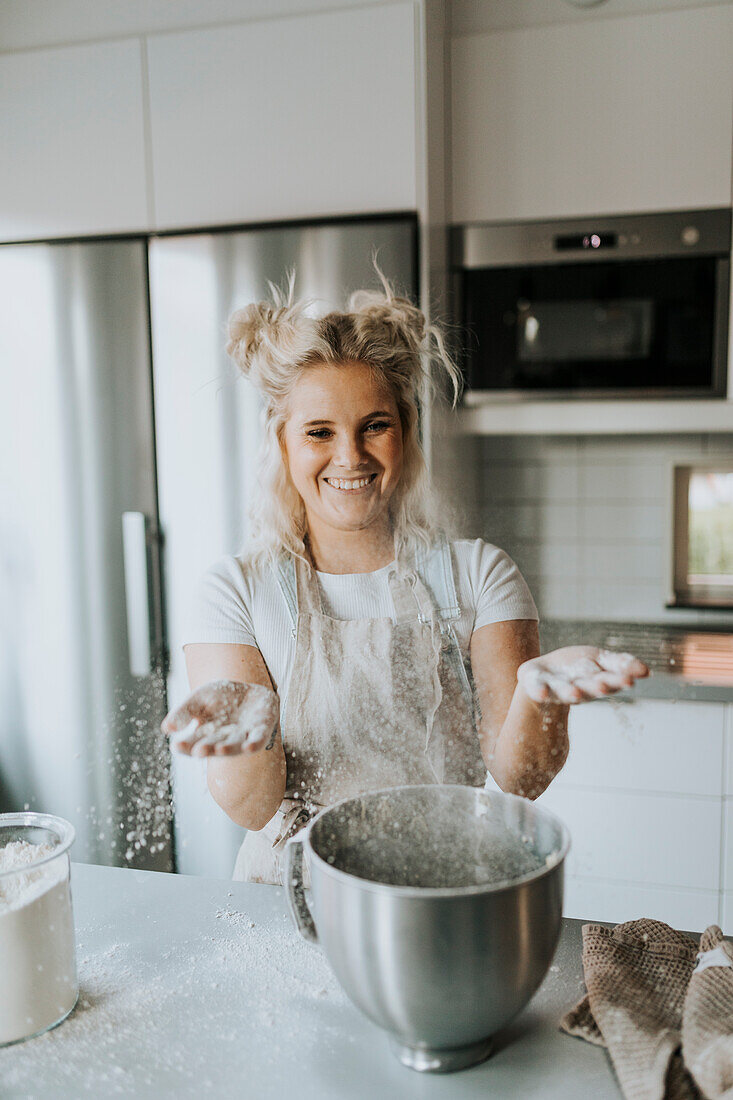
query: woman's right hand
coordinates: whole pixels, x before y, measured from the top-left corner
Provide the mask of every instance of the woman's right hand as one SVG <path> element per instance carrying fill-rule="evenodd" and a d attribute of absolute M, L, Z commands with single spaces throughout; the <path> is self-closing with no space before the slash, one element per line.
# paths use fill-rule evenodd
<path fill-rule="evenodd" d="M 275 692 L 261 684 L 249 684 L 226 680 L 208 682 L 195 690 L 182 704 L 170 711 L 161 724 L 164 733 L 171 735 L 171 744 L 177 751 L 191 756 L 232 755 L 255 752 L 272 745 L 277 730 L 279 718 L 279 699 Z"/>

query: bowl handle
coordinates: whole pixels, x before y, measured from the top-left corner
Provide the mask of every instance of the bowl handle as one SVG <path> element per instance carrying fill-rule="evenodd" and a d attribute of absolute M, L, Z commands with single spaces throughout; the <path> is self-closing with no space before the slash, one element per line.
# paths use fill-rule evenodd
<path fill-rule="evenodd" d="M 284 854 L 284 873 L 288 906 L 292 918 L 301 936 L 307 941 L 313 943 L 318 943 L 318 936 L 313 917 L 306 900 L 302 874 L 303 864 L 303 837 L 297 836 L 288 841 Z"/>

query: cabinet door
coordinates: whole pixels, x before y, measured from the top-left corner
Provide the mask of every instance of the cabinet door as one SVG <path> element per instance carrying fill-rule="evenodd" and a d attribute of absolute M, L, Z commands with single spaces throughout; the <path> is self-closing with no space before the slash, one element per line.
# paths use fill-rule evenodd
<path fill-rule="evenodd" d="M 567 877 L 563 912 L 565 917 L 584 920 L 620 923 L 644 917 L 663 921 L 673 927 L 699 933 L 710 924 L 717 921 L 720 910 L 719 896 L 717 891 L 652 886 Z M 722 924 L 724 932 L 730 933 L 730 925 Z"/>
<path fill-rule="evenodd" d="M 558 814 L 571 831 L 572 845 L 567 864 L 568 873 L 573 877 L 586 877 L 613 882 L 644 884 L 650 886 L 718 891 L 720 887 L 721 832 L 723 807 L 721 799 L 614 791 L 572 789 L 552 786 L 541 797 L 541 804 Z"/>
<path fill-rule="evenodd" d="M 719 798 L 724 794 L 721 768 L 724 752 L 726 705 L 713 703 L 639 699 L 633 702 L 604 701 L 571 708 L 569 726 L 571 748 L 567 763 L 552 785 L 579 789 L 600 788 L 611 791 L 637 791 Z"/>
<path fill-rule="evenodd" d="M 0 240 L 27 240 L 147 229 L 141 57 L 139 42 L 126 41 L 8 54 L 0 58 L 0 148 L 4 150 L 0 187 Z"/>
<path fill-rule="evenodd" d="M 726 743 L 727 773 L 725 783 L 725 795 L 733 800 L 733 704 L 729 704 L 726 708 Z"/>
<path fill-rule="evenodd" d="M 415 42 L 413 5 L 404 4 L 253 22 L 233 27 L 155 36 L 149 42 L 151 112 L 156 215 L 159 228 L 219 224 L 415 208 Z"/>
<path fill-rule="evenodd" d="M 721 915 L 721 927 L 725 935 L 729 937 L 733 934 L 733 892 L 729 892 L 724 896 Z"/>
<path fill-rule="evenodd" d="M 549 217 L 729 205 L 731 200 L 731 151 L 733 116 L 733 4 L 701 8 L 460 37 L 453 47 L 453 218 L 456 222 Z"/>
<path fill-rule="evenodd" d="M 623 922 L 645 914 L 683 928 L 699 929 L 717 918 L 727 848 L 722 768 L 727 707 L 719 704 L 639 700 L 634 703 L 595 703 L 572 708 L 570 719 L 571 752 L 565 768 L 540 799 L 570 827 L 573 843 L 567 866 L 568 880 L 565 916 Z"/>

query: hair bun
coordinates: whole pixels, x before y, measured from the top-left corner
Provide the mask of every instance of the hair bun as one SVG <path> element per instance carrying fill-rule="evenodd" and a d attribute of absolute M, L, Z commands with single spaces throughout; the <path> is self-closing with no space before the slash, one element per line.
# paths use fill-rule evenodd
<path fill-rule="evenodd" d="M 416 351 L 420 348 L 426 333 L 426 320 L 422 311 L 406 298 L 391 295 L 387 297 L 379 292 L 364 290 L 354 292 L 350 297 L 347 307 L 349 311 L 357 312 L 370 322 L 382 326 L 389 332 L 390 338 L 404 342 Z"/>
<path fill-rule="evenodd" d="M 233 313 L 228 322 L 228 341 L 226 345 L 226 352 L 240 368 L 244 374 L 248 374 L 254 359 L 262 343 L 264 334 L 269 326 L 273 324 L 277 310 L 265 302 L 251 304 Z"/>

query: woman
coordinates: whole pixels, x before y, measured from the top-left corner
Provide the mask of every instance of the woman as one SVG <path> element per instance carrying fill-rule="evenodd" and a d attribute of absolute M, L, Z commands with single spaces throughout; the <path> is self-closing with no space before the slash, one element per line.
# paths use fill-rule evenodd
<path fill-rule="evenodd" d="M 395 296 L 382 276 L 384 294 L 362 291 L 351 295 L 346 311 L 313 318 L 307 302 L 294 301 L 292 278 L 288 295 L 238 311 L 231 319 L 228 352 L 264 397 L 265 438 L 250 552 L 218 561 L 204 577 L 196 627 L 184 648 L 192 695 L 162 723 L 180 752 L 208 756 L 208 785 L 216 801 L 247 833 L 235 866 L 235 879 L 279 883 L 281 848 L 320 807 L 365 790 L 411 783 L 448 782 L 484 785 L 487 769 L 501 788 L 531 798 L 538 796 L 562 767 L 568 752 L 567 721 L 569 705 L 620 690 L 648 672 L 640 660 L 587 647 L 568 647 L 540 658 L 536 607 L 516 566 L 501 550 L 480 540 L 450 541 L 442 531 L 418 438 L 418 397 L 425 392 L 427 360 L 446 375 L 456 398 L 460 379 L 440 334 L 409 301 Z"/>

